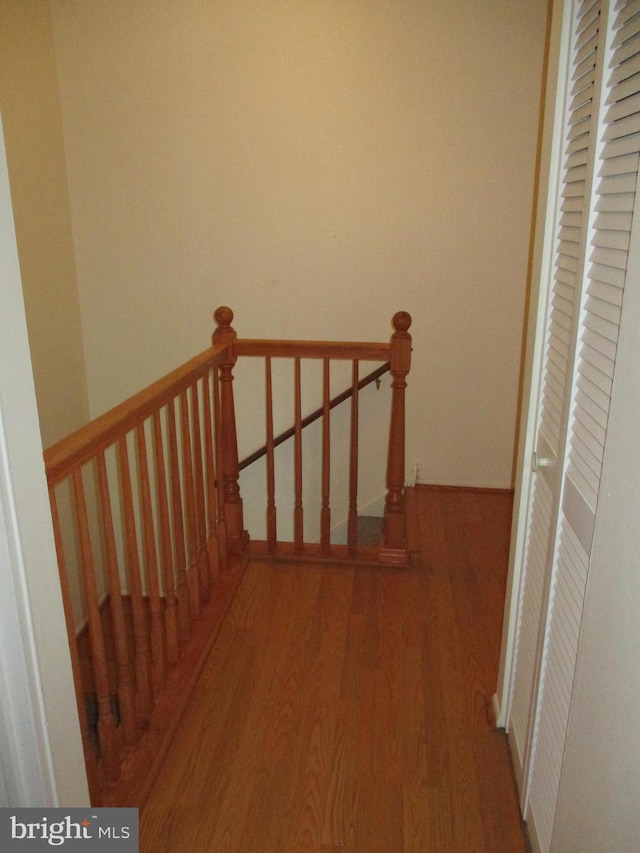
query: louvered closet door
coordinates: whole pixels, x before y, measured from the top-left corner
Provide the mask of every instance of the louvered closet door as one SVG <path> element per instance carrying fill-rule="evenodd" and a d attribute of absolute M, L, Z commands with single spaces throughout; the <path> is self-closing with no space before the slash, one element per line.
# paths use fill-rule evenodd
<path fill-rule="evenodd" d="M 564 278 L 566 300 L 572 304 L 572 322 L 565 327 L 569 330 L 565 383 L 570 403 L 556 429 L 559 445 L 551 447 L 561 479 L 547 478 L 554 503 L 549 524 L 547 559 L 539 619 L 537 671 L 530 708 L 524 774 L 527 813 L 541 851 L 552 850 L 553 824 L 571 697 L 607 427 L 640 155 L 640 0 L 604 4 L 595 17 L 599 4 L 588 2 L 577 5 L 574 29 L 574 56 L 568 127 L 577 127 L 573 117 L 580 112 L 586 135 L 579 145 L 575 133 L 567 133 L 564 189 L 557 243 L 558 269 L 571 248 L 576 261 L 574 279 Z M 538 451 L 549 443 L 543 395 L 539 431 Z M 578 216 L 567 217 L 567 198 L 581 198 Z M 574 196 L 570 188 L 571 176 L 584 185 Z M 552 308 L 549 330 L 550 349 L 554 338 Z M 550 469 L 544 469 L 535 477 L 542 480 Z M 556 279 L 552 288 L 555 297 L 559 286 Z M 533 516 L 530 530 L 537 530 Z"/>
<path fill-rule="evenodd" d="M 563 86 L 564 117 L 557 143 L 562 149 L 562 169 L 555 206 L 552 254 L 542 368 L 538 406 L 535 472 L 531 479 L 528 526 L 522 578 L 513 693 L 509 726 L 509 733 L 522 795 L 523 809 L 528 801 L 528 783 L 535 736 L 535 712 L 542 661 L 541 652 L 550 586 L 551 568 L 556 548 L 567 425 L 569 416 L 584 263 L 584 243 L 588 221 L 592 178 L 591 161 L 596 137 L 594 108 L 597 92 L 596 65 L 600 35 L 600 1 L 586 0 L 573 4 L 571 24 L 571 52 Z"/>

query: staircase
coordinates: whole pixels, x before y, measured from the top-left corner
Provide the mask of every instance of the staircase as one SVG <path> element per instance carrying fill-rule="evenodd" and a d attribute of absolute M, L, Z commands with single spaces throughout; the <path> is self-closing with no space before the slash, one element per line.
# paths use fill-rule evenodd
<path fill-rule="evenodd" d="M 143 799 L 182 715 L 188 696 L 250 559 L 408 564 L 404 496 L 404 398 L 411 351 L 410 316 L 402 311 L 393 317 L 394 332 L 388 343 L 240 339 L 233 328 L 230 308 L 217 309 L 211 346 L 182 366 L 45 452 L 45 461 L 82 737 L 92 804 L 107 806 L 138 805 Z M 368 448 L 360 447 L 360 392 L 387 371 L 392 375 L 384 519 L 358 519 L 358 470 Z M 234 374 L 239 359 L 263 360 L 264 388 L 256 395 L 264 399 L 264 444 L 248 462 L 239 463 Z M 345 494 L 347 543 L 332 543 L 332 495 L 335 491 L 332 467 L 332 410 L 348 401 L 350 408 Z M 303 473 L 310 463 L 303 455 L 302 431 L 315 420 L 320 422 L 318 541 L 304 541 L 309 508 L 304 505 Z M 251 539 L 245 529 L 240 470 L 265 458 L 264 539 Z M 276 435 L 274 426 L 280 414 L 274 388 L 274 364 L 291 363 L 294 424 L 285 434 Z M 277 506 L 276 447 L 292 444 L 291 477 L 293 488 L 291 518 L 282 525 L 282 508 Z M 303 364 L 321 364 L 321 407 L 304 415 Z M 352 380 L 338 397 L 331 397 L 331 370 L 335 362 L 348 363 Z M 360 362 L 379 362 L 380 366 L 361 379 Z"/>

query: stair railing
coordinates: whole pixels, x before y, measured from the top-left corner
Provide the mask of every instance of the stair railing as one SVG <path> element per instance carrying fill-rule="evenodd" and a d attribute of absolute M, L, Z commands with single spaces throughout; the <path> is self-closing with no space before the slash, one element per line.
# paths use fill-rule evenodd
<path fill-rule="evenodd" d="M 222 372 L 229 348 L 216 344 L 164 378 L 44 452 L 57 552 L 89 783 L 94 805 L 104 799 L 105 787 L 119 779 L 125 758 L 138 745 L 166 685 L 169 672 L 188 647 L 197 622 L 226 563 L 228 552 L 221 480 L 216 481 L 216 471 L 224 467 L 219 408 L 218 371 Z"/>
<path fill-rule="evenodd" d="M 220 308 L 214 316 L 218 325 L 213 340 L 233 342 L 234 362 L 239 358 L 262 357 L 265 364 L 265 445 L 250 456 L 250 463 L 266 455 L 267 476 L 266 537 L 263 552 L 270 556 L 344 559 L 360 556 L 371 559 L 370 550 L 358 546 L 357 517 L 359 445 L 358 437 L 359 391 L 369 378 L 377 378 L 389 369 L 392 376 L 392 394 L 387 461 L 383 540 L 374 557 L 381 562 L 404 564 L 408 562 L 404 510 L 405 446 L 405 392 L 411 357 L 410 314 L 400 311 L 392 319 L 394 332 L 388 343 L 239 339 L 232 327 L 233 313 L 229 308 Z M 349 448 L 347 547 L 332 545 L 330 540 L 331 510 L 329 503 L 330 481 L 330 413 L 335 403 L 351 398 L 351 420 Z M 304 542 L 303 526 L 304 510 L 302 499 L 302 429 L 318 417 L 322 419 L 320 539 L 319 545 Z M 279 442 L 293 437 L 294 445 L 293 462 L 294 476 L 293 543 L 282 542 L 278 537 L 276 523 L 274 451 Z M 272 363 L 273 359 L 290 359 L 294 365 L 294 426 L 275 440 L 272 383 Z M 301 364 L 305 359 L 322 360 L 322 406 L 306 417 L 302 416 Z M 352 383 L 350 388 L 333 401 L 330 395 L 330 365 L 332 361 L 346 361 L 352 364 Z M 240 469 L 234 431 L 231 450 L 225 457 L 234 470 L 224 474 L 230 478 L 225 490 L 236 507 L 239 500 L 238 480 Z M 361 361 L 384 362 L 364 383 L 359 377 Z M 232 372 L 229 368 L 226 384 L 229 412 L 233 405 Z M 232 430 L 236 415 L 231 415 L 222 421 Z M 230 526 L 238 522 L 229 515 L 227 519 Z M 254 552 L 260 553 L 259 543 L 254 543 Z"/>
<path fill-rule="evenodd" d="M 411 351 L 410 316 L 402 311 L 393 318 L 394 332 L 388 344 L 237 339 L 230 308 L 216 310 L 212 346 L 173 372 L 47 450 L 44 457 L 86 765 L 93 805 L 138 805 L 179 721 L 183 705 L 215 630 L 239 580 L 249 551 L 240 488 L 233 373 L 238 357 L 261 357 L 265 359 L 267 497 L 265 554 L 278 557 L 363 558 L 357 542 L 358 418 L 359 365 L 361 361 L 389 362 L 392 390 L 383 542 L 375 554 L 376 560 L 399 564 L 407 563 L 404 511 L 404 396 Z M 274 425 L 271 365 L 274 358 L 293 359 L 295 380 L 294 473 L 295 486 L 293 543 L 281 543 L 277 535 L 274 477 Z M 348 541 L 346 549 L 330 543 L 330 362 L 335 359 L 351 362 L 352 384 L 345 397 L 351 397 Z M 322 360 L 323 375 L 320 543 L 304 543 L 302 495 L 302 427 L 301 362 L 306 359 Z"/>

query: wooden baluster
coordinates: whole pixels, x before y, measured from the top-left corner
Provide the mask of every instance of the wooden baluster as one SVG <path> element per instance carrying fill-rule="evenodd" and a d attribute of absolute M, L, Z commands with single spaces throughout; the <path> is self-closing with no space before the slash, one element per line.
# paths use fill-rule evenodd
<path fill-rule="evenodd" d="M 68 579 L 57 503 L 54 487 L 49 487 L 49 497 L 51 509 L 55 544 L 67 634 L 69 642 L 70 657 L 78 712 L 80 730 L 91 802 L 95 805 L 99 804 L 101 784 L 100 771 L 97 764 L 95 752 L 90 743 L 89 733 L 81 671 Z"/>
<path fill-rule="evenodd" d="M 195 493 L 192 452 L 191 446 L 189 412 L 187 392 L 183 391 L 180 396 L 181 443 L 182 455 L 182 474 L 184 485 L 184 499 L 185 525 L 187 536 L 187 549 L 188 557 L 187 580 L 188 586 L 191 619 L 193 623 L 200 613 L 200 597 L 198 563 L 198 542 Z"/>
<path fill-rule="evenodd" d="M 120 718 L 125 742 L 128 746 L 135 745 L 139 735 L 137 716 L 135 704 L 135 687 L 132 674 L 120 577 L 118 563 L 109 485 L 104 452 L 100 451 L 96 457 L 100 506 L 100 514 L 109 587 L 109 607 L 111 614 L 115 651 L 118 670 L 118 697 Z"/>
<path fill-rule="evenodd" d="M 152 696 L 150 655 L 146 624 L 146 618 L 143 598 L 134 505 L 132 491 L 127 441 L 125 435 L 118 440 L 118 459 L 119 463 L 125 533 L 125 546 L 130 599 L 132 610 L 135 652 L 134 661 L 136 680 L 136 694 L 138 715 L 145 723 L 149 719 L 152 707 Z"/>
<path fill-rule="evenodd" d="M 210 371 L 204 377 L 204 391 L 203 398 L 205 445 L 206 495 L 207 539 L 208 563 L 210 584 L 214 584 L 218 581 L 220 564 L 218 547 L 217 510 L 214 456 L 214 438 L 212 418 L 212 406 L 210 384 L 211 380 Z"/>
<path fill-rule="evenodd" d="M 199 586 L 201 603 L 209 601 L 210 597 L 210 586 L 206 523 L 206 511 L 203 466 L 204 461 L 202 446 L 198 384 L 197 380 L 191 387 L 192 397 L 193 456 L 196 518 L 198 551 L 197 560 L 199 579 Z"/>
<path fill-rule="evenodd" d="M 145 425 L 143 421 L 137 425 L 135 432 L 140 493 L 145 573 L 150 616 L 151 653 L 154 691 L 157 696 L 166 682 L 166 667 L 163 623 L 161 609 L 159 575 L 151 493 L 145 430 Z"/>
<path fill-rule="evenodd" d="M 237 361 L 234 346 L 237 336 L 231 325 L 233 313 L 228 307 L 219 307 L 213 315 L 217 325 L 212 337 L 213 345 L 228 345 L 228 351 L 220 366 L 220 402 L 223 475 L 224 485 L 224 510 L 227 533 L 227 545 L 232 553 L 244 552 L 248 542 L 248 534 L 244 529 L 242 501 L 238 482 L 239 478 L 239 467 L 233 386 L 233 369 Z M 221 469 L 217 470 L 219 477 Z"/>
<path fill-rule="evenodd" d="M 349 485 L 348 532 L 348 544 L 350 555 L 355 556 L 358 549 L 358 518 L 357 507 L 359 444 L 359 393 L 358 389 L 359 375 L 359 360 L 354 359 L 352 365 L 352 388 L 350 434 Z"/>
<path fill-rule="evenodd" d="M 384 535 L 379 557 L 380 561 L 399 563 L 408 563 L 405 526 L 404 505 L 405 449 L 405 401 L 406 377 L 410 369 L 411 357 L 411 337 L 408 332 L 411 322 L 411 316 L 406 312 L 397 312 L 392 319 L 395 331 L 391 338 L 390 367 L 392 378 L 392 401 L 387 466 L 387 491 L 384 514 Z"/>
<path fill-rule="evenodd" d="M 330 501 L 330 360 L 325 358 L 323 362 L 323 411 L 322 434 L 322 497 L 321 512 L 320 535 L 321 549 L 324 554 L 328 554 L 330 549 L 330 530 L 331 524 Z"/>
<path fill-rule="evenodd" d="M 97 697 L 98 711 L 97 731 L 104 774 L 106 781 L 116 781 L 120 775 L 120 768 L 117 727 L 111 706 L 110 689 L 102 623 L 87 513 L 81 469 L 76 468 L 72 476 L 73 490 L 80 549 L 80 566 L 84 584 L 89 630 L 89 637 Z"/>
<path fill-rule="evenodd" d="M 157 410 L 152 417 L 156 486 L 156 497 L 158 512 L 160 554 L 164 591 L 164 619 L 166 638 L 166 650 L 168 662 L 172 664 L 178 661 L 179 654 L 178 646 L 177 607 L 177 601 L 173 558 L 171 540 L 171 529 L 169 513 L 166 469 L 164 453 L 164 444 L 160 414 Z"/>
<path fill-rule="evenodd" d="M 189 609 L 189 601 L 185 544 L 185 538 L 179 458 L 177 440 L 174 400 L 167 405 L 167 420 L 168 424 L 172 514 L 174 537 L 175 559 L 178 583 L 177 592 L 179 636 L 180 641 L 183 645 L 187 643 L 191 636 L 191 623 Z"/>
<path fill-rule="evenodd" d="M 271 357 L 267 356 L 265 360 L 266 380 L 266 452 L 267 486 L 267 506 L 266 515 L 267 537 L 267 548 L 269 553 L 273 553 L 277 546 L 277 519 L 275 497 L 275 470 L 274 447 L 273 400 L 272 369 Z"/>
<path fill-rule="evenodd" d="M 301 387 L 301 359 L 296 356 L 295 361 L 294 392 L 294 485 L 295 494 L 294 503 L 294 549 L 297 553 L 303 550 L 304 525 L 303 520 L 303 505 L 302 501 L 303 491 L 302 452 L 302 438 Z"/>
<path fill-rule="evenodd" d="M 222 425 L 219 372 L 217 366 L 213 372 L 214 433 L 215 439 L 214 443 L 215 455 L 216 483 L 218 550 L 220 565 L 220 569 L 226 569 L 229 551 L 227 540 L 227 532 L 225 512 L 224 508 L 225 492 L 222 457 L 223 453 Z"/>

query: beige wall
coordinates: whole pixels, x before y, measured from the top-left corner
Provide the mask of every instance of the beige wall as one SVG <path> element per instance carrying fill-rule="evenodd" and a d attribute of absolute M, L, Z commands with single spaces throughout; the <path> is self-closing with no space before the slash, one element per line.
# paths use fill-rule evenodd
<path fill-rule="evenodd" d="M 13 207 L 42 439 L 45 448 L 88 421 L 88 404 L 72 235 L 50 8 L 47 0 L 0 0 L 0 107 L 2 111 Z"/>
<path fill-rule="evenodd" d="M 431 0 L 367 0 L 211 2 L 164 0 L 94 0 L 90 3 L 52 0 L 91 414 L 95 416 L 208 344 L 212 310 L 221 303 L 233 306 L 240 335 L 385 340 L 396 309 L 413 313 L 415 352 L 410 394 L 408 466 L 418 461 L 422 481 L 506 487 L 510 482 L 546 5 L 545 0 Z"/>

